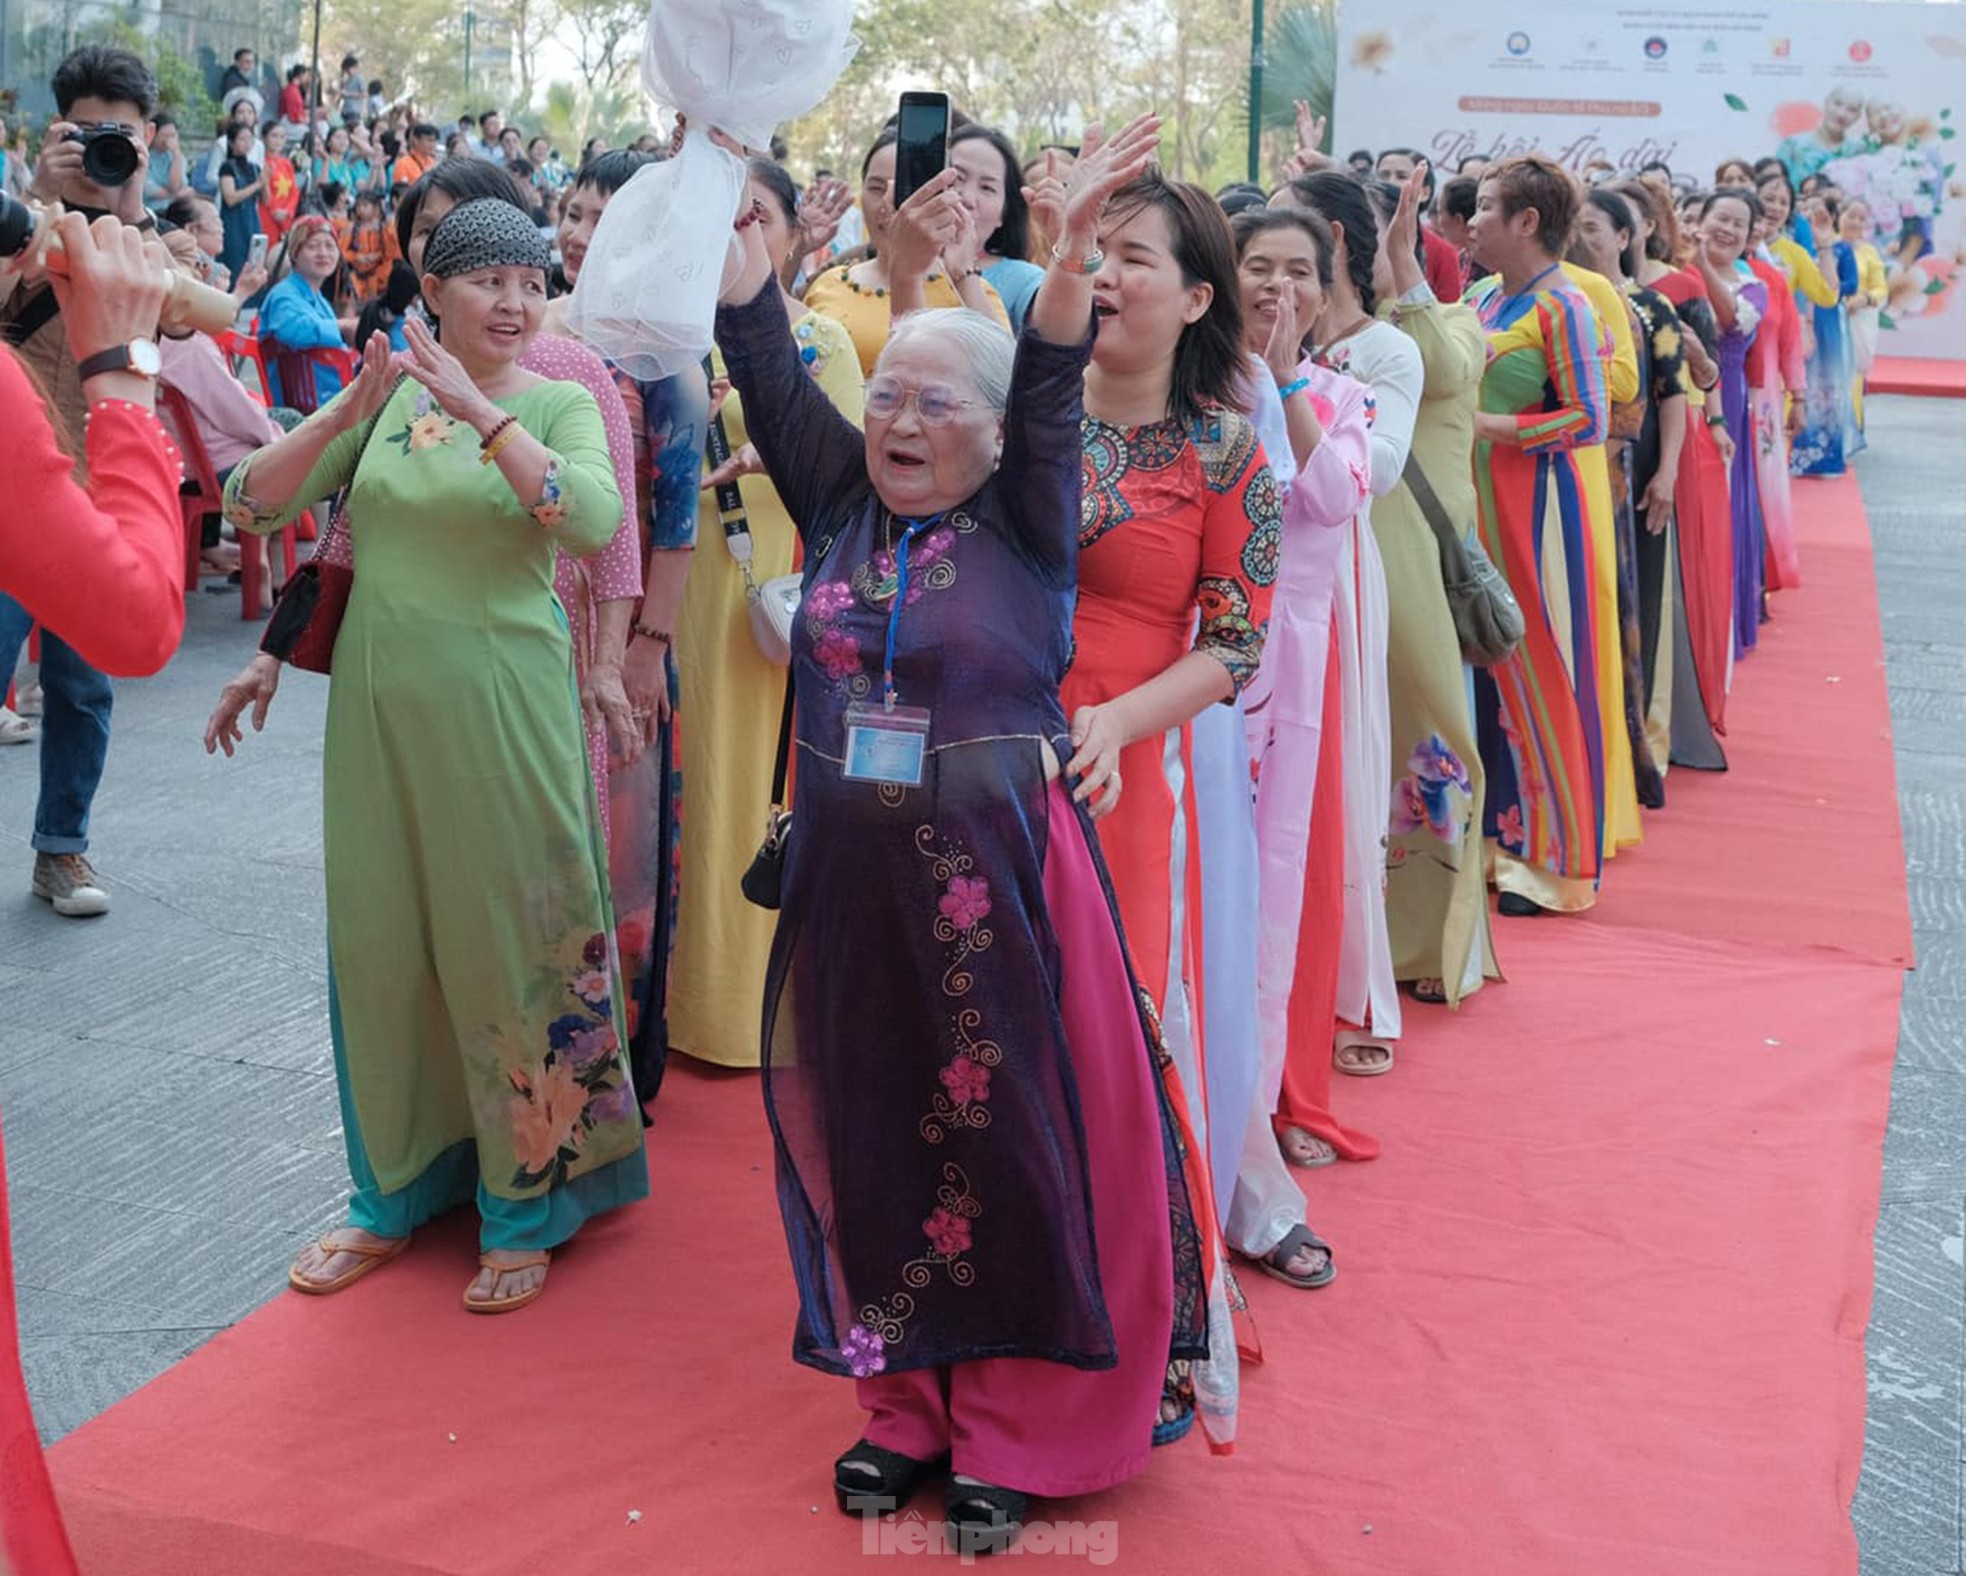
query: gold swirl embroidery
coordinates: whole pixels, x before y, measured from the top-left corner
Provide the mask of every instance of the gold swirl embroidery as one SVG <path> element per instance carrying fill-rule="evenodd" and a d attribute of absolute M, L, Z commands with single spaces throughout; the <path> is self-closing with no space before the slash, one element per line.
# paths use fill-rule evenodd
<path fill-rule="evenodd" d="M 915 1300 L 905 1292 L 897 1292 L 883 1303 L 870 1303 L 862 1307 L 857 1314 L 857 1322 L 877 1336 L 885 1343 L 892 1344 L 902 1339 L 906 1322 L 912 1317 L 915 1310 Z"/>
<path fill-rule="evenodd" d="M 931 1144 L 940 1144 L 951 1130 L 981 1131 L 991 1125 L 990 1109 L 984 1101 L 973 1096 L 957 1100 L 946 1088 L 933 1096 L 931 1110 L 917 1126 L 921 1136 Z M 981 1026 L 982 1014 L 974 1008 L 966 1008 L 951 1019 L 952 1028 L 958 1047 L 957 1055 L 985 1069 L 996 1069 L 1004 1059 L 1002 1049 L 994 1040 L 976 1038 L 973 1032 Z"/>
<path fill-rule="evenodd" d="M 931 1251 L 904 1264 L 901 1277 L 908 1286 L 918 1289 L 928 1286 L 940 1269 L 955 1286 L 968 1287 L 976 1281 L 976 1268 L 964 1257 L 971 1245 L 971 1223 L 981 1217 L 982 1207 L 971 1192 L 967 1174 L 954 1163 L 943 1166 L 943 1184 L 937 1191 L 937 1207 L 923 1226 L 931 1244 Z"/>

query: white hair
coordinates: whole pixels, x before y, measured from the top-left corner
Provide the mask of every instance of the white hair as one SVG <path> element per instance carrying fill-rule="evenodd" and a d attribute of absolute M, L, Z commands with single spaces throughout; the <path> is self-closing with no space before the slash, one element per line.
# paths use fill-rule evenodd
<path fill-rule="evenodd" d="M 991 409 L 1001 416 L 1006 406 L 1014 362 L 1015 340 L 1008 330 L 991 318 L 967 308 L 937 308 L 912 312 L 895 322 L 875 369 L 878 373 L 893 350 L 912 341 L 931 340 L 951 342 L 969 368 L 975 388 Z"/>

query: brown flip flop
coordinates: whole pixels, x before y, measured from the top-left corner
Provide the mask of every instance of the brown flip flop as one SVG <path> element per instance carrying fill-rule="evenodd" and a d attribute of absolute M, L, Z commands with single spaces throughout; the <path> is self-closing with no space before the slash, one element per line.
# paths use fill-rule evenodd
<path fill-rule="evenodd" d="M 470 1297 L 468 1287 L 462 1301 L 469 1312 L 484 1314 L 500 1314 L 516 1310 L 536 1300 L 543 1292 L 546 1283 L 543 1278 L 536 1286 L 515 1296 L 480 1300 Z M 514 1263 L 496 1264 L 485 1254 L 481 1254 L 479 1260 L 481 1268 L 491 1270 L 495 1277 L 537 1267 L 546 1269 L 551 1263 L 551 1252 L 538 1252 Z"/>
<path fill-rule="evenodd" d="M 381 1266 L 400 1256 L 409 1246 L 411 1238 L 389 1239 L 379 1246 L 366 1243 L 333 1244 L 328 1233 L 319 1238 L 316 1245 L 328 1256 L 353 1255 L 358 1261 L 356 1265 L 333 1279 L 322 1281 L 309 1280 L 300 1274 L 297 1266 L 289 1268 L 289 1288 L 306 1295 L 323 1296 L 338 1293 Z"/>

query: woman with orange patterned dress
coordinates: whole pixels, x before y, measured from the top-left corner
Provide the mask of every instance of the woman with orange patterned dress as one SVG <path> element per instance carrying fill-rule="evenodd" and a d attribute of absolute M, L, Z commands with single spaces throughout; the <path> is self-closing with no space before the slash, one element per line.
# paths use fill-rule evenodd
<path fill-rule="evenodd" d="M 1186 1175 L 1210 1287 L 1210 1359 L 1171 1379 L 1160 1438 L 1183 1432 L 1198 1410 L 1212 1447 L 1226 1450 L 1234 1435 L 1236 1342 L 1229 1324 L 1228 1276 L 1208 1166 L 1204 1062 L 1198 1001 L 1200 884 L 1189 722 L 1209 705 L 1231 703 L 1259 666 L 1279 553 L 1281 500 L 1254 428 L 1234 403 L 1246 366 L 1234 245 L 1223 212 L 1202 189 L 1149 174 L 1116 192 L 1102 220 L 1094 302 L 1100 330 L 1086 377 L 1083 494 L 1074 662 L 1062 689 L 1077 754 L 1067 769 L 1094 784 L 1125 779 L 1125 792 L 1099 829 L 1137 979 L 1161 1020 L 1169 1093 L 1184 1127 Z"/>
<path fill-rule="evenodd" d="M 1579 201 L 1572 178 L 1548 159 L 1532 155 L 1506 160 L 1482 180 L 1471 230 L 1477 264 L 1492 273 L 1469 294 L 1489 341 L 1476 424 L 1475 470 L 1482 541 L 1529 616 L 1524 645 L 1507 664 L 1475 672 L 1478 730 L 1490 790 L 1484 817 L 1502 913 L 1521 916 L 1586 910 L 1594 904 L 1605 840 L 1605 742 L 1597 699 L 1596 613 L 1592 598 L 1589 500 L 1575 451 L 1603 441 L 1610 415 L 1599 325 L 1586 297 L 1561 266 Z"/>

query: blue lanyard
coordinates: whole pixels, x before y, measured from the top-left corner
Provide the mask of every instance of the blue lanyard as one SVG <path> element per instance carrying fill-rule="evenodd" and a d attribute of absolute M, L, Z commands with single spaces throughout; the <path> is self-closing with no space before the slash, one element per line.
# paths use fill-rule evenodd
<path fill-rule="evenodd" d="M 939 523 L 944 516 L 940 513 L 925 519 L 906 519 L 906 527 L 894 548 L 896 567 L 896 590 L 888 621 L 885 643 L 884 672 L 884 706 L 890 712 L 895 708 L 897 697 L 894 675 L 898 630 L 909 585 L 908 549 L 911 542 L 917 534 Z"/>

